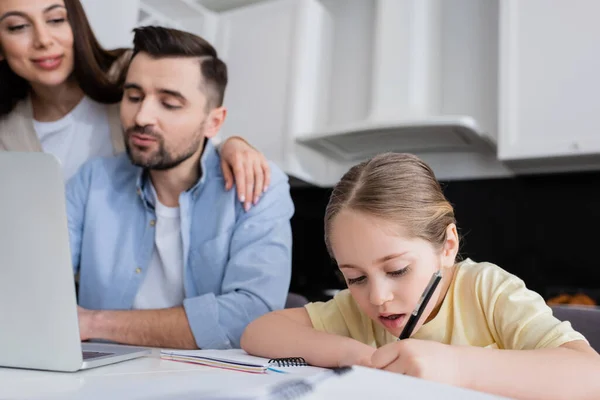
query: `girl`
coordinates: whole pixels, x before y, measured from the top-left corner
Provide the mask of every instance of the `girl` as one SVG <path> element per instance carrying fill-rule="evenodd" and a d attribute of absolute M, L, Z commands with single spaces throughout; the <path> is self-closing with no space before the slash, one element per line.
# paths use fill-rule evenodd
<path fill-rule="evenodd" d="M 0 151 L 45 151 L 53 154 L 62 162 L 65 179 L 69 179 L 85 161 L 98 156 L 107 156 L 125 150 L 119 115 L 119 103 L 122 97 L 122 83 L 131 52 L 126 49 L 104 50 L 94 36 L 79 0 L 1 0 L 0 5 Z M 233 185 L 234 172 L 239 198 L 249 208 L 251 202 L 256 203 L 263 190 L 269 183 L 270 170 L 264 157 L 240 137 L 227 139 L 220 150 L 223 173 L 229 190 Z"/>
<path fill-rule="evenodd" d="M 309 304 L 304 308 L 276 311 L 259 318 L 248 326 L 242 338 L 242 347 L 249 353 L 267 357 L 304 357 L 309 364 L 325 367 L 363 365 L 505 396 L 527 399 L 563 399 L 600 398 L 600 358 L 582 335 L 572 329 L 570 324 L 556 319 L 542 297 L 526 288 L 522 280 L 495 265 L 468 260 L 456 262 L 459 243 L 453 208 L 445 198 L 432 170 L 414 155 L 389 153 L 378 156 L 351 168 L 334 188 L 325 215 L 325 238 L 328 249 L 345 278 L 349 289 L 342 291 L 329 301 Z M 441 271 L 442 277 L 411 338 L 399 341 L 398 337 L 435 271 Z"/>

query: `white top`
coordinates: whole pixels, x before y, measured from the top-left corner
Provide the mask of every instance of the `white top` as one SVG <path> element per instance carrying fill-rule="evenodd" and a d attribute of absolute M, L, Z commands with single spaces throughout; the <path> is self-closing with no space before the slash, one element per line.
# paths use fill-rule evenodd
<path fill-rule="evenodd" d="M 155 243 L 152 256 L 147 273 L 134 301 L 133 309 L 157 309 L 173 307 L 182 305 L 185 297 L 183 278 L 183 244 L 181 232 L 180 207 L 167 207 L 158 200 L 154 187 L 150 184 L 155 200 L 156 219 L 155 224 Z"/>
<path fill-rule="evenodd" d="M 100 156 L 108 156 L 113 154 L 113 146 L 111 141 L 110 128 L 106 106 L 96 102 L 85 95 L 77 106 L 61 119 L 51 122 L 44 122 L 34 121 L 34 127 L 42 146 L 44 152 L 52 154 L 58 158 L 62 165 L 65 181 L 72 177 L 82 164 L 92 158 Z"/>

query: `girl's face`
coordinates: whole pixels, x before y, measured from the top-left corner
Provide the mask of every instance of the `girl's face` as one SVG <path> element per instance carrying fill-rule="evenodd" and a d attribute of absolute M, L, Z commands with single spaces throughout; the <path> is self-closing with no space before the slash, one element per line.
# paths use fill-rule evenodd
<path fill-rule="evenodd" d="M 70 76 L 74 68 L 73 33 L 68 20 L 64 0 L 0 0 L 0 60 L 6 60 L 13 71 L 18 75 L 30 82 L 32 86 L 53 87 L 63 84 Z"/>
<path fill-rule="evenodd" d="M 395 336 L 399 336 L 408 319 L 409 314 L 413 311 L 435 271 L 442 270 L 443 278 L 435 291 L 414 331 L 415 333 L 441 304 L 444 295 L 452 279 L 453 266 L 458 249 L 458 238 L 455 225 L 450 225 L 447 230 L 447 240 L 441 250 L 434 248 L 430 242 L 416 238 L 409 238 L 402 234 L 402 227 L 360 212 L 349 210 L 343 210 L 331 221 L 330 244 L 339 268 L 343 274 L 353 297 L 363 312 Z"/>

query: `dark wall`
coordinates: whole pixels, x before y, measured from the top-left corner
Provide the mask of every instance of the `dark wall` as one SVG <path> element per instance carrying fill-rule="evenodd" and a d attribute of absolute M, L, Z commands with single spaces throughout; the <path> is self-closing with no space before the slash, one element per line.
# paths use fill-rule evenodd
<path fill-rule="evenodd" d="M 444 182 L 444 192 L 455 208 L 459 232 L 463 236 L 461 254 L 474 260 L 492 262 L 524 279 L 527 285 L 547 298 L 558 293 L 560 289 L 586 291 L 599 302 L 600 272 L 600 173 L 579 173 L 559 175 L 543 175 L 501 179 Z M 337 277 L 335 266 L 327 254 L 323 239 L 323 215 L 331 189 L 311 188 L 293 188 L 291 193 L 297 208 L 292 224 L 294 238 L 292 290 L 307 295 L 312 301 L 321 298 L 323 289 L 343 288 L 345 284 Z"/>

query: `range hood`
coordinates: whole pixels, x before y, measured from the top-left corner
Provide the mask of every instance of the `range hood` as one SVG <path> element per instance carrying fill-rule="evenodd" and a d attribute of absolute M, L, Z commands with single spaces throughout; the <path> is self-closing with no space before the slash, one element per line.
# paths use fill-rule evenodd
<path fill-rule="evenodd" d="M 496 152 L 496 143 L 482 131 L 473 118 L 465 116 L 431 116 L 423 119 L 386 121 L 367 121 L 341 126 L 317 133 L 298 138 L 297 142 L 305 145 L 337 161 L 356 161 L 371 157 L 379 153 L 394 151 L 414 153 L 475 152 Z"/>
<path fill-rule="evenodd" d="M 332 160 L 339 162 L 357 161 L 381 152 L 392 151 L 416 153 L 462 153 L 469 152 L 495 154 L 496 150 L 495 132 L 490 133 L 483 125 L 495 130 L 488 117 L 495 112 L 494 92 L 478 86 L 484 79 L 493 79 L 493 71 L 488 75 L 478 67 L 486 64 L 480 60 L 485 54 L 473 54 L 484 47 L 467 48 L 474 43 L 447 42 L 445 38 L 449 23 L 443 19 L 451 11 L 442 0 L 376 0 L 373 20 L 373 44 L 371 58 L 371 71 L 369 92 L 355 94 L 369 98 L 369 108 L 364 119 L 348 122 L 327 124 L 311 132 L 302 132 L 296 135 L 296 142 L 317 151 Z M 458 75 L 464 82 L 464 87 L 453 78 Z M 461 49 L 462 53 L 449 53 L 454 47 Z M 466 34 L 468 40 L 476 40 L 473 35 Z M 478 61 L 473 63 L 474 57 L 480 57 Z"/>

